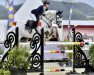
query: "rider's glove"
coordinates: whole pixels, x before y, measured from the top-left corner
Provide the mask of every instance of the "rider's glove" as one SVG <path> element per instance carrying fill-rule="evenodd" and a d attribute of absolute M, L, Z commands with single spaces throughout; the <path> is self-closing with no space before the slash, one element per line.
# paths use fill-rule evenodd
<path fill-rule="evenodd" d="M 42 16 L 45 16 L 45 14 L 42 14 Z"/>

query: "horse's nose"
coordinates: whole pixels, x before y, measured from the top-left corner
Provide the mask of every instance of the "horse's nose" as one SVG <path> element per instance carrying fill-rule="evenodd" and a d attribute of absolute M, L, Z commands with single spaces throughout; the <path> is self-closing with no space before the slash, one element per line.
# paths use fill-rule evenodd
<path fill-rule="evenodd" d="M 63 26 L 59 26 L 58 24 L 58 28 L 61 28 Z"/>

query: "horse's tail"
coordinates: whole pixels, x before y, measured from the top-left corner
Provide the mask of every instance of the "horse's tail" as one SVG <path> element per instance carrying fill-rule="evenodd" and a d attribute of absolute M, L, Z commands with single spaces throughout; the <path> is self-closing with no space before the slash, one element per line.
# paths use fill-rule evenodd
<path fill-rule="evenodd" d="M 14 26 L 10 28 L 7 32 L 7 33 L 12 32 L 14 32 L 16 28 L 16 26 Z"/>

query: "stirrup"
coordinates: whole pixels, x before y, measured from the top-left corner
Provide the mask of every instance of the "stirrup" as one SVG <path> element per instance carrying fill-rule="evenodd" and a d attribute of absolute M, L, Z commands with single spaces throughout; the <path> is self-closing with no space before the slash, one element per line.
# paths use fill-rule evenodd
<path fill-rule="evenodd" d="M 32 29 L 29 29 L 28 33 L 29 32 L 31 35 Z"/>

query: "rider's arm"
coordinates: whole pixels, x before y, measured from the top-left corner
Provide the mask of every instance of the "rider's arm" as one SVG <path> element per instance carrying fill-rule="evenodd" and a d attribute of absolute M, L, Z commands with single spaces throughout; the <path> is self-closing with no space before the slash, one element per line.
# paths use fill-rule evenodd
<path fill-rule="evenodd" d="M 43 10 L 43 6 L 42 5 L 38 7 L 36 13 L 37 15 L 41 15 L 44 11 Z"/>
<path fill-rule="evenodd" d="M 43 6 L 43 12 L 47 11 L 47 7 L 45 6 Z"/>
<path fill-rule="evenodd" d="M 45 11 L 47 11 L 47 7 L 45 6 L 43 6 L 43 11 L 42 16 L 45 16 Z"/>

